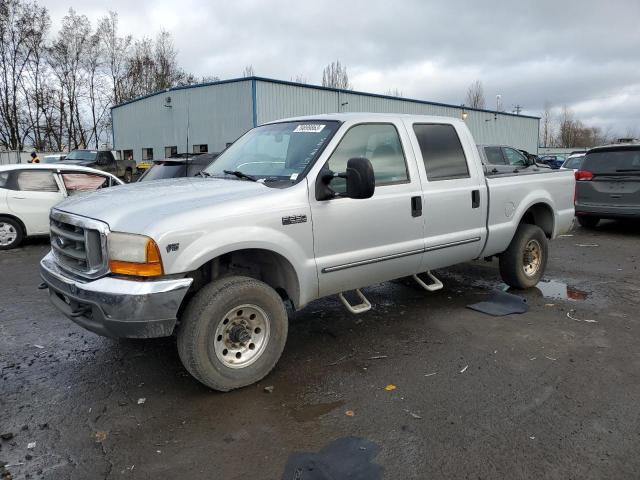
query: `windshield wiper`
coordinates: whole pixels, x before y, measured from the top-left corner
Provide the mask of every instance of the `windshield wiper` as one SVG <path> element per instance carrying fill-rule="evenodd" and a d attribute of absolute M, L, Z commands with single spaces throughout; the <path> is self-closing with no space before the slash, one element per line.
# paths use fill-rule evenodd
<path fill-rule="evenodd" d="M 203 178 L 208 177 L 212 176 L 209 173 L 204 171 L 200 171 L 199 173 L 198 171 L 198 175 L 202 176 Z"/>
<path fill-rule="evenodd" d="M 229 175 L 233 175 L 237 177 L 237 178 L 246 179 L 257 183 L 257 179 L 253 177 L 238 170 L 233 171 L 229 170 L 223 170 L 224 173 Z"/>

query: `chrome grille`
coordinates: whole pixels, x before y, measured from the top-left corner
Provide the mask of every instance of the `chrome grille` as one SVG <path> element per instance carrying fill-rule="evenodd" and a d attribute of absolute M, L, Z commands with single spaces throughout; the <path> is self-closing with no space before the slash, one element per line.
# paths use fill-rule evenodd
<path fill-rule="evenodd" d="M 51 245 L 53 254 L 59 266 L 71 273 L 88 278 L 95 278 L 106 273 L 108 269 L 108 264 L 106 252 L 106 236 L 108 232 L 107 224 L 90 219 L 61 212 L 53 209 L 50 216 Z"/>

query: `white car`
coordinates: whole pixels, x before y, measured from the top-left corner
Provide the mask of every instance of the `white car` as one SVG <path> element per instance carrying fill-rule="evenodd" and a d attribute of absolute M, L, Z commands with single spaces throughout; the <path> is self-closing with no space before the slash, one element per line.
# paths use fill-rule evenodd
<path fill-rule="evenodd" d="M 26 236 L 48 235 L 50 230 L 49 223 L 49 213 L 51 208 L 70 196 L 112 186 L 124 184 L 114 175 L 91 168 L 69 165 L 45 164 L 17 164 L 13 165 L 0 166 L 0 251 L 17 247 Z"/>

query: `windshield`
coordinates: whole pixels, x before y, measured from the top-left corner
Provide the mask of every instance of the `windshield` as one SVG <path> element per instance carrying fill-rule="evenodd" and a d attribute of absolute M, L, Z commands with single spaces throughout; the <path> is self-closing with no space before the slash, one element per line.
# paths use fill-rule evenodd
<path fill-rule="evenodd" d="M 606 151 L 595 151 L 591 152 L 584 157 L 584 161 L 581 168 L 596 174 L 640 174 L 640 147 L 633 149 L 619 149 Z"/>
<path fill-rule="evenodd" d="M 580 157 L 571 158 L 567 160 L 563 166 L 568 169 L 576 169 L 580 168 L 580 166 L 584 157 L 580 155 Z"/>
<path fill-rule="evenodd" d="M 229 172 L 240 172 L 252 177 L 257 180 L 295 182 L 298 178 L 322 151 L 340 125 L 338 121 L 317 121 L 309 120 L 265 125 L 252 129 L 239 139 L 216 159 L 204 172 L 212 176 L 230 176 Z"/>
<path fill-rule="evenodd" d="M 97 151 L 81 150 L 76 150 L 71 152 L 66 156 L 65 160 L 72 160 L 91 161 L 95 161 L 98 153 Z"/>
<path fill-rule="evenodd" d="M 140 177 L 139 181 L 146 181 L 173 178 L 186 176 L 186 164 L 182 162 L 161 161 L 163 162 L 157 162 Z"/>

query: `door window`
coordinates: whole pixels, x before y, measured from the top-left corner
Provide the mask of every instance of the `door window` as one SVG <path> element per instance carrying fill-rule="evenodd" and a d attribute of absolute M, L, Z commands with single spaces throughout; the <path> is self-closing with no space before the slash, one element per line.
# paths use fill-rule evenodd
<path fill-rule="evenodd" d="M 484 147 L 485 154 L 488 164 L 493 165 L 505 165 L 506 161 L 502 153 L 502 149 L 499 147 Z"/>
<path fill-rule="evenodd" d="M 383 186 L 407 182 L 409 179 L 406 162 L 400 139 L 395 126 L 388 124 L 363 124 L 351 128 L 344 136 L 332 154 L 327 163 L 327 167 L 334 172 L 341 173 L 346 171 L 347 163 L 350 158 L 363 157 L 369 159 L 373 167 L 376 186 Z M 336 178 L 331 182 L 331 188 L 338 193 L 344 193 L 346 189 L 346 179 Z"/>
<path fill-rule="evenodd" d="M 17 190 L 24 191 L 55 192 L 59 191 L 58 185 L 56 184 L 52 171 L 31 171 L 26 170 L 17 172 L 16 179 Z"/>
<path fill-rule="evenodd" d="M 94 191 L 101 188 L 105 188 L 109 186 L 109 179 L 104 176 L 84 173 L 64 173 L 61 175 L 67 192 L 70 196 L 78 193 Z"/>
<path fill-rule="evenodd" d="M 504 147 L 503 150 L 506 159 L 509 165 L 516 166 L 526 166 L 526 160 L 524 156 L 519 152 L 512 148 Z"/>
<path fill-rule="evenodd" d="M 447 180 L 470 177 L 467 161 L 459 138 L 453 126 L 446 124 L 414 124 L 414 129 L 421 151 L 427 175 L 429 181 Z"/>

